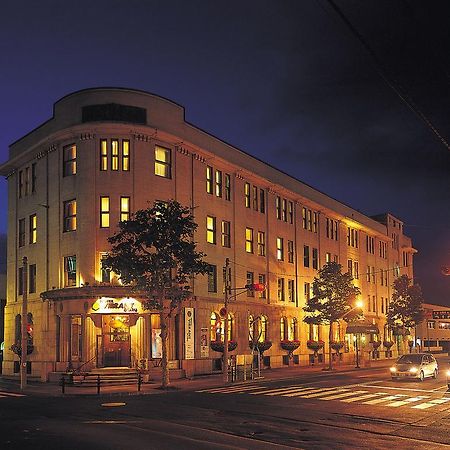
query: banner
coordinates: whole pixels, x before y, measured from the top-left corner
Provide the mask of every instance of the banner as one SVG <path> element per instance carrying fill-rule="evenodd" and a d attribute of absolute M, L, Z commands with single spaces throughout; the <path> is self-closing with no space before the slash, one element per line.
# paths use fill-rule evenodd
<path fill-rule="evenodd" d="M 194 353 L 195 343 L 194 336 L 195 336 L 194 313 L 194 308 L 190 308 L 186 307 L 184 310 L 185 323 L 184 332 L 184 341 L 185 355 L 185 359 L 195 359 L 195 351 Z"/>

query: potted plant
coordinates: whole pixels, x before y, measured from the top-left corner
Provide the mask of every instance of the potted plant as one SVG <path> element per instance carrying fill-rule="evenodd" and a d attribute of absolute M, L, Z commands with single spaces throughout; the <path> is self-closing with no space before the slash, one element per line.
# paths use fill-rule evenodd
<path fill-rule="evenodd" d="M 221 341 L 210 341 L 210 346 L 213 351 L 215 351 L 223 353 L 224 351 L 224 343 Z M 230 352 L 236 349 L 237 347 L 237 343 L 236 341 L 230 340 L 228 343 L 228 351 Z"/>
<path fill-rule="evenodd" d="M 388 350 L 392 347 L 394 343 L 393 341 L 385 340 L 383 342 L 383 346 Z"/>
<path fill-rule="evenodd" d="M 344 342 L 340 341 L 332 341 L 330 344 L 331 348 L 337 353 L 340 353 L 340 351 L 344 346 Z"/>
<path fill-rule="evenodd" d="M 253 342 L 255 341 L 249 341 L 249 348 L 252 349 L 257 349 L 260 354 L 261 358 L 263 355 L 264 351 L 265 351 L 271 348 L 272 344 L 273 343 L 269 340 L 266 340 L 262 341 Z"/>
<path fill-rule="evenodd" d="M 309 349 L 314 351 L 314 353 L 316 353 L 321 349 L 324 347 L 324 341 L 322 340 L 308 340 L 307 342 L 307 346 Z"/>
<path fill-rule="evenodd" d="M 377 350 L 381 345 L 381 341 L 373 341 L 372 344 L 374 350 Z"/>
<path fill-rule="evenodd" d="M 282 349 L 287 350 L 290 358 L 291 358 L 293 353 L 300 345 L 300 341 L 298 340 L 291 340 L 285 339 L 280 342 L 280 344 Z"/>

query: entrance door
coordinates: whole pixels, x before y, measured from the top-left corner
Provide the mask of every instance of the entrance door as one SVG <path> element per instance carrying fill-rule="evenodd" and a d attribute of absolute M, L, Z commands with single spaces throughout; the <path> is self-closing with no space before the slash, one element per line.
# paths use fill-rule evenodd
<path fill-rule="evenodd" d="M 129 315 L 104 315 L 102 319 L 102 337 L 97 343 L 98 348 L 101 359 L 99 357 L 98 365 L 102 367 L 130 367 L 131 343 L 129 328 Z"/>

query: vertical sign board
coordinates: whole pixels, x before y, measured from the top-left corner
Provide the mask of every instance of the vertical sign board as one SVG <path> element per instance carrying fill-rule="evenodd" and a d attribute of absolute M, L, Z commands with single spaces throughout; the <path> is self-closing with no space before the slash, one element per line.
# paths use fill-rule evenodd
<path fill-rule="evenodd" d="M 209 357 L 208 336 L 208 328 L 206 327 L 202 327 L 201 330 L 201 334 L 200 353 L 200 357 L 203 358 L 207 358 Z"/>
<path fill-rule="evenodd" d="M 185 355 L 185 359 L 195 359 L 194 348 L 194 334 L 195 329 L 194 320 L 194 308 L 187 307 L 183 309 L 186 311 L 184 315 L 185 319 L 185 324 L 184 329 L 185 333 L 184 340 Z"/>

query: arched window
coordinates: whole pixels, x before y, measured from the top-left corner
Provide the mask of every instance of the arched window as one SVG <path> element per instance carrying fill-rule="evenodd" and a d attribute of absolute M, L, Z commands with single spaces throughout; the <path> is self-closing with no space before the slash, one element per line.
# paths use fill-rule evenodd
<path fill-rule="evenodd" d="M 297 339 L 298 333 L 297 334 L 298 323 L 296 318 L 294 317 L 295 318 L 291 318 L 289 322 L 288 334 L 288 338 L 289 340 L 293 340 Z"/>
<path fill-rule="evenodd" d="M 210 340 L 213 341 L 222 341 L 223 339 L 222 321 L 221 321 L 220 317 L 217 313 L 213 312 L 212 311 L 210 318 Z"/>
<path fill-rule="evenodd" d="M 234 318 L 232 314 L 230 312 L 228 315 L 228 339 L 229 341 L 233 340 L 234 332 Z"/>
<path fill-rule="evenodd" d="M 280 322 L 280 338 L 281 340 L 285 340 L 286 338 L 286 321 L 285 317 L 281 317 Z"/>
<path fill-rule="evenodd" d="M 259 322 L 258 320 L 258 326 L 259 342 L 262 342 L 268 339 L 268 320 L 266 316 L 262 315 L 261 314 Z"/>
<path fill-rule="evenodd" d="M 254 319 L 252 315 L 249 315 L 248 318 L 248 325 L 249 341 L 252 341 L 254 337 Z"/>
<path fill-rule="evenodd" d="M 319 330 L 319 326 L 315 324 L 310 324 L 309 327 L 309 339 L 311 340 L 318 341 L 320 338 Z"/>

